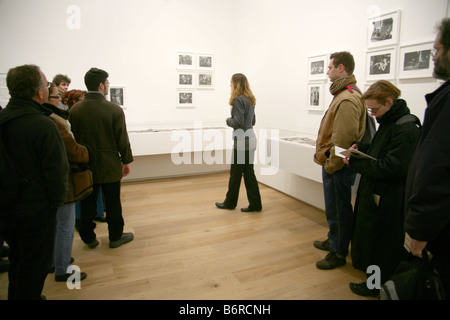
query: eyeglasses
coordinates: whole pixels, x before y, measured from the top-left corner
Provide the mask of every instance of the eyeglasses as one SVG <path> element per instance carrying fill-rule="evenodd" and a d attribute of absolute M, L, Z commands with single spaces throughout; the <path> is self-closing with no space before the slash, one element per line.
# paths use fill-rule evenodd
<path fill-rule="evenodd" d="M 51 84 L 51 82 L 47 82 L 47 88 L 50 88 Z"/>

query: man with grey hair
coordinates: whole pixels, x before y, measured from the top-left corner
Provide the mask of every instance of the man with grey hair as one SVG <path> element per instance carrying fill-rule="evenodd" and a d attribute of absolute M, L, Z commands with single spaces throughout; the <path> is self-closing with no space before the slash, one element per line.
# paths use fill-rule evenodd
<path fill-rule="evenodd" d="M 68 173 L 69 167 L 65 149 L 60 133 L 54 121 L 44 115 L 41 104 L 47 101 L 49 84 L 43 72 L 36 65 L 24 65 L 8 70 L 6 82 L 11 98 L 5 109 L 0 111 L 0 126 L 4 149 L 22 180 L 21 189 L 11 193 L 7 182 L 15 179 L 3 160 L 1 167 L 1 188 L 2 198 L 0 214 L 0 232 L 10 247 L 9 259 L 10 261 L 9 276 L 8 299 L 14 300 L 23 299 L 30 300 L 44 298 L 41 295 L 46 277 L 53 263 L 53 253 L 57 208 L 64 203 L 68 193 Z M 8 200 L 3 196 L 8 193 Z"/>
<path fill-rule="evenodd" d="M 434 77 L 446 81 L 437 90 L 425 96 L 427 103 L 421 135 L 410 168 L 406 188 L 406 215 L 405 230 L 411 239 L 410 248 L 413 255 L 421 257 L 425 249 L 433 255 L 431 262 L 440 275 L 444 288 L 446 299 L 450 299 L 450 125 L 450 19 L 446 18 L 440 24 L 434 44 L 433 57 L 434 65 Z"/>

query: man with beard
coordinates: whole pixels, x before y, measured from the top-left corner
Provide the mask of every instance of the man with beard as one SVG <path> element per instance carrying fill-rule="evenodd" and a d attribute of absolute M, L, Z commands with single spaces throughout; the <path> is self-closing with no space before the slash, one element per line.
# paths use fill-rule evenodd
<path fill-rule="evenodd" d="M 429 251 L 432 255 L 432 264 L 439 273 L 443 283 L 446 299 L 450 299 L 450 125 L 450 19 L 446 18 L 440 24 L 434 45 L 433 60 L 435 62 L 434 77 L 446 81 L 443 85 L 439 87 L 436 91 L 425 96 L 427 103 L 422 131 L 410 168 L 406 188 L 406 217 L 405 230 L 411 238 L 410 247 L 413 255 L 421 257 L 424 250 Z"/>

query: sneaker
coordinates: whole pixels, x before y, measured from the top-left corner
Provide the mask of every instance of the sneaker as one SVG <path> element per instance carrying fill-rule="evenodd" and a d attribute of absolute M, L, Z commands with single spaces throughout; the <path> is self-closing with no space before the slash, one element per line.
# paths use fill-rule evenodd
<path fill-rule="evenodd" d="M 84 280 L 87 276 L 87 274 L 83 272 L 77 272 L 73 271 L 72 273 L 68 273 L 61 275 L 55 275 L 55 281 L 58 282 L 67 282 L 67 281 L 70 277 L 74 277 L 71 279 L 77 280 L 79 279 L 80 281 Z M 74 275 L 79 274 L 76 276 Z"/>
<path fill-rule="evenodd" d="M 317 262 L 316 265 L 317 268 L 323 270 L 330 270 L 340 266 L 342 266 L 346 264 L 346 258 L 340 256 L 336 253 L 332 251 L 324 258 L 324 259 Z"/>
<path fill-rule="evenodd" d="M 331 251 L 330 246 L 330 239 L 326 239 L 328 240 L 320 241 L 314 241 L 313 246 L 321 250 L 327 251 Z"/>
<path fill-rule="evenodd" d="M 110 248 L 116 248 L 133 240 L 134 238 L 134 237 L 133 233 L 123 233 L 120 239 L 115 241 L 111 241 L 110 244 Z"/>
<path fill-rule="evenodd" d="M 352 291 L 353 292 L 361 296 L 372 297 L 378 297 L 379 295 L 379 289 L 369 289 L 366 282 L 362 282 L 364 283 L 350 283 L 349 286 Z"/>

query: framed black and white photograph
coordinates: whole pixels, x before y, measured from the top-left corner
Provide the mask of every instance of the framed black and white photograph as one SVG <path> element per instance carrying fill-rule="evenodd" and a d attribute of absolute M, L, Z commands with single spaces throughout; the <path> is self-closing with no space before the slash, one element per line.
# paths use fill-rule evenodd
<path fill-rule="evenodd" d="M 326 81 L 327 79 L 328 61 L 328 56 L 326 55 L 322 55 L 318 56 L 310 57 L 308 59 L 308 80 L 313 81 L 318 80 L 322 80 Z"/>
<path fill-rule="evenodd" d="M 177 103 L 177 107 L 182 108 L 191 108 L 195 106 L 195 91 L 193 90 L 177 90 L 177 97 L 176 95 Z"/>
<path fill-rule="evenodd" d="M 429 41 L 431 42 L 426 42 L 417 44 L 401 46 L 399 50 L 400 52 L 399 70 L 398 77 L 399 79 L 420 78 L 431 78 L 433 75 L 434 62 L 433 64 L 431 52 L 433 48 L 433 41 Z"/>
<path fill-rule="evenodd" d="M 195 74 L 194 72 L 184 71 L 178 71 L 176 75 L 176 82 L 177 88 L 194 88 L 195 84 Z"/>
<path fill-rule="evenodd" d="M 125 87 L 123 86 L 110 86 L 109 89 L 109 93 L 110 101 L 117 104 L 123 108 L 125 107 Z"/>
<path fill-rule="evenodd" d="M 378 47 L 389 46 L 397 44 L 399 43 L 401 13 L 399 9 L 396 11 L 376 16 L 368 19 L 367 32 L 367 48 L 370 49 Z"/>
<path fill-rule="evenodd" d="M 212 72 L 198 72 L 197 77 L 197 88 L 200 89 L 214 89 L 214 73 Z"/>
<path fill-rule="evenodd" d="M 198 70 L 214 70 L 215 65 L 214 64 L 214 55 L 210 54 L 199 54 L 197 55 L 198 63 Z"/>
<path fill-rule="evenodd" d="M 386 49 L 368 52 L 366 58 L 366 81 L 374 81 L 383 79 L 387 80 L 395 78 L 396 72 L 396 48 L 390 48 Z"/>
<path fill-rule="evenodd" d="M 176 56 L 176 61 L 177 69 L 180 70 L 194 70 L 196 67 L 196 57 L 194 53 L 180 52 L 178 52 Z"/>
<path fill-rule="evenodd" d="M 325 83 L 321 82 L 316 82 L 318 83 L 308 83 L 307 88 L 307 110 L 310 111 L 323 111 L 325 106 Z"/>

